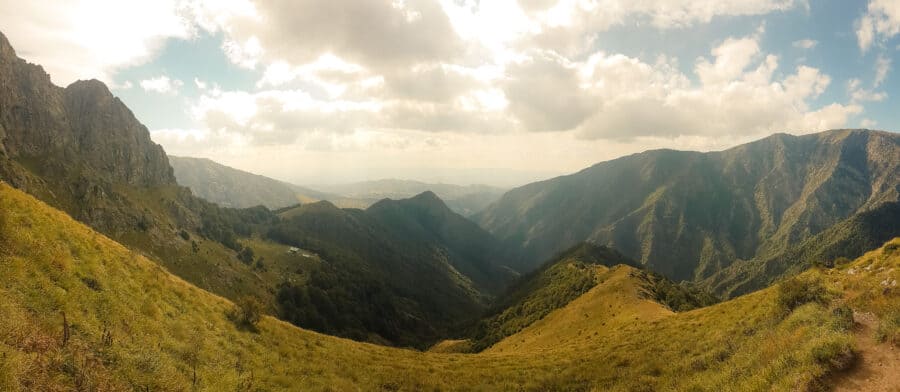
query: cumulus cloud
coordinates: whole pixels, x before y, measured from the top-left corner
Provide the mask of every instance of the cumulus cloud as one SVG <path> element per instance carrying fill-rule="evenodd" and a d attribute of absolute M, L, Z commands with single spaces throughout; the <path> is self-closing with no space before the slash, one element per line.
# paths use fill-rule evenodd
<path fill-rule="evenodd" d="M 61 0 L 18 2 L 2 5 L 4 11 L 0 13 L 0 24 L 20 57 L 44 66 L 56 84 L 65 85 L 79 79 L 95 78 L 112 83 L 112 76 L 116 70 L 145 62 L 161 48 L 165 40 L 171 38 L 187 39 L 195 32 L 191 23 L 180 15 L 180 2 L 176 0 L 166 0 L 139 2 L 128 2 L 112 0 L 75 1 Z"/>
<path fill-rule="evenodd" d="M 863 88 L 863 82 L 858 78 L 853 78 L 847 81 L 847 90 L 852 102 L 857 103 L 869 101 L 879 102 L 888 98 L 888 93 L 881 91 L 877 91 L 883 84 L 887 77 L 891 67 L 891 60 L 880 54 L 875 62 L 874 71 L 874 75 L 870 88 Z"/>
<path fill-rule="evenodd" d="M 215 1 L 198 1 L 194 3 L 194 12 L 207 28 L 225 31 L 228 37 L 226 48 L 230 58 L 242 65 L 251 67 L 262 58 L 285 61 L 295 64 L 306 64 L 326 53 L 339 53 L 349 61 L 379 68 L 450 58 L 460 53 L 461 47 L 446 15 L 437 2 L 426 0 L 382 1 L 337 0 L 327 2 L 311 0 L 273 0 L 251 6 L 220 7 Z"/>
<path fill-rule="evenodd" d="M 856 32 L 858 44 L 861 50 L 865 52 L 875 43 L 886 40 L 900 33 L 900 3 L 894 0 L 871 0 L 867 7 L 867 11 L 856 23 Z"/>
<path fill-rule="evenodd" d="M 364 127 L 372 114 L 377 113 L 381 106 L 377 101 L 319 100 L 302 90 L 264 90 L 257 92 L 233 91 L 213 91 L 203 94 L 191 109 L 192 117 L 212 131 L 243 136 L 242 142 L 257 144 L 289 144 L 295 142 L 300 135 L 317 131 L 327 131 L 337 133 L 348 133 Z"/>
<path fill-rule="evenodd" d="M 508 80 L 503 83 L 503 90 L 509 102 L 509 112 L 529 131 L 552 131 L 569 130 L 581 124 L 598 102 L 590 97 L 589 92 L 580 87 L 577 71 L 574 66 L 567 64 L 565 60 L 545 55 L 539 55 L 508 67 Z"/>
<path fill-rule="evenodd" d="M 171 79 L 167 76 L 164 75 L 140 81 L 140 85 L 145 91 L 166 94 L 177 94 L 180 87 L 183 86 L 183 81 L 176 79 Z"/>
<path fill-rule="evenodd" d="M 809 132 L 842 126 L 851 115 L 858 113 L 860 109 L 857 105 L 833 105 L 814 111 L 806 103 L 821 94 L 830 83 L 830 78 L 814 68 L 801 66 L 782 80 L 774 80 L 773 73 L 777 67 L 777 57 L 770 55 L 762 56 L 754 39 L 728 39 L 712 51 L 714 59 L 699 58 L 695 67 L 700 83 L 690 83 L 688 76 L 680 74 L 665 58 L 652 65 L 621 56 L 617 59 L 597 58 L 592 61 L 596 64 L 601 64 L 606 68 L 593 74 L 608 75 L 625 75 L 620 78 L 631 82 L 619 84 L 600 81 L 599 85 L 606 87 L 601 93 L 605 104 L 578 128 L 579 136 L 586 138 L 632 138 L 637 136 L 720 135 L 756 135 L 779 130 L 798 132 Z"/>
<path fill-rule="evenodd" d="M 875 77 L 873 83 L 874 87 L 879 87 L 885 80 L 891 68 L 892 60 L 882 55 L 877 58 L 875 65 Z"/>

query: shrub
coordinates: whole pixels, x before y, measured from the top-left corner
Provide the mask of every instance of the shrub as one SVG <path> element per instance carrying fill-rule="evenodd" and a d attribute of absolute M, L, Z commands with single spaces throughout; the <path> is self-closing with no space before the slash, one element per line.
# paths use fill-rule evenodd
<path fill-rule="evenodd" d="M 782 282 L 778 287 L 777 304 L 779 310 L 785 314 L 789 313 L 798 307 L 805 304 L 814 302 L 821 303 L 826 302 L 826 290 L 820 278 L 813 276 L 796 276 Z"/>
<path fill-rule="evenodd" d="M 137 226 L 141 231 L 148 231 L 152 225 L 151 218 L 145 215 L 141 215 L 138 219 Z"/>
<path fill-rule="evenodd" d="M 888 312 L 884 315 L 879 323 L 875 336 L 878 341 L 883 343 L 888 342 L 896 346 L 900 347 L 900 309 L 895 309 Z"/>
<path fill-rule="evenodd" d="M 245 264 L 249 265 L 253 263 L 254 257 L 254 251 L 249 247 L 244 247 L 238 254 L 238 259 Z"/>
<path fill-rule="evenodd" d="M 853 261 L 852 260 L 846 257 L 839 257 L 833 261 L 833 265 L 836 266 L 843 266 L 851 263 Z"/>
<path fill-rule="evenodd" d="M 896 243 L 890 243 L 886 245 L 885 244 L 883 253 L 886 255 L 889 255 L 900 249 L 900 244 Z"/>
<path fill-rule="evenodd" d="M 854 323 L 853 315 L 853 311 L 847 304 L 843 304 L 831 310 L 834 317 L 832 321 L 832 326 L 834 330 L 841 331 L 845 331 L 849 330 L 853 327 Z"/>
<path fill-rule="evenodd" d="M 263 306 L 255 297 L 246 296 L 239 299 L 235 304 L 235 306 L 230 315 L 234 322 L 240 326 L 255 329 L 261 318 L 263 310 Z"/>
<path fill-rule="evenodd" d="M 823 342 L 813 347 L 811 351 L 812 358 L 815 362 L 823 365 L 827 365 L 830 369 L 839 370 L 845 369 L 852 363 L 854 356 L 852 350 L 852 346 L 848 340 L 844 339 L 836 339 Z"/>

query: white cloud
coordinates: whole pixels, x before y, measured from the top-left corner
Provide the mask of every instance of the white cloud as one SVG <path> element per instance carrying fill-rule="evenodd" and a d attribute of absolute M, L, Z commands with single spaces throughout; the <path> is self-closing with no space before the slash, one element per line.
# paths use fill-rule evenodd
<path fill-rule="evenodd" d="M 247 38 L 242 42 L 231 39 L 227 39 L 223 44 L 222 49 L 229 60 L 233 63 L 245 68 L 251 69 L 255 68 L 260 56 L 265 52 L 258 38 L 253 36 Z"/>
<path fill-rule="evenodd" d="M 757 36 L 726 39 L 694 64 L 695 83 L 690 75 L 680 72 L 676 60 L 661 56 L 653 64 L 619 54 L 595 53 L 583 61 L 573 61 L 552 53 L 535 51 L 523 56 L 522 60 L 505 65 L 499 75 L 482 69 L 448 66 L 413 67 L 406 80 L 395 80 L 393 75 L 364 89 L 357 85 L 373 76 L 370 70 L 332 58 L 294 68 L 283 62 L 269 67 L 259 87 L 270 88 L 251 93 L 238 91 L 204 93 L 193 109 L 194 118 L 209 129 L 244 136 L 240 142 L 254 145 L 291 144 L 315 134 L 321 135 L 310 146 L 324 148 L 322 133 L 349 134 L 413 131 L 494 134 L 520 134 L 529 131 L 558 131 L 593 140 L 627 140 L 644 137 L 737 137 L 783 131 L 802 133 L 844 126 L 850 118 L 862 110 L 858 103 L 878 98 L 859 91 L 859 81 L 852 85 L 851 103 L 812 108 L 809 103 L 824 92 L 832 80 L 816 68 L 801 65 L 777 78 L 778 57 L 761 51 Z M 344 89 L 333 93 L 313 94 L 314 88 L 330 71 L 332 83 Z M 326 144 L 335 148 L 344 144 Z"/>
<path fill-rule="evenodd" d="M 591 98 L 589 91 L 581 88 L 576 67 L 563 59 L 545 55 L 537 55 L 521 63 L 511 65 L 507 70 L 508 80 L 503 83 L 503 90 L 509 102 L 509 111 L 527 131 L 557 131 L 573 129 L 583 122 L 599 102 Z"/>
<path fill-rule="evenodd" d="M 140 81 L 140 85 L 145 91 L 166 94 L 177 94 L 180 87 L 183 86 L 183 82 L 176 79 L 171 79 L 167 76 L 164 75 Z"/>
<path fill-rule="evenodd" d="M 860 126 L 864 128 L 868 128 L 870 129 L 876 126 L 877 126 L 877 122 L 871 119 L 867 118 L 863 118 L 860 122 Z"/>
<path fill-rule="evenodd" d="M 757 40 L 750 37 L 738 39 L 730 38 L 720 45 L 714 48 L 711 52 L 715 59 L 715 63 L 710 63 L 707 59 L 703 58 L 699 59 L 696 68 L 696 72 L 703 84 L 714 84 L 732 81 L 742 74 L 754 57 L 758 55 L 760 50 Z"/>
<path fill-rule="evenodd" d="M 849 80 L 847 83 L 847 90 L 852 102 L 856 103 L 870 101 L 876 101 L 874 102 L 882 101 L 888 97 L 886 93 L 863 88 L 861 80 L 855 78 Z"/>
<path fill-rule="evenodd" d="M 47 1 L 3 1 L 0 5 L 0 25 L 20 57 L 44 66 L 57 84 L 66 85 L 78 79 L 96 78 L 106 82 L 112 82 L 112 76 L 116 70 L 145 62 L 153 56 L 168 38 L 186 39 L 194 33 L 191 23 L 179 14 L 179 0 L 165 0 L 138 2 L 111 0 L 70 1 L 66 0 L 51 0 Z"/>
<path fill-rule="evenodd" d="M 877 90 L 885 81 L 891 68 L 891 60 L 883 55 L 879 55 L 875 61 L 874 74 L 870 88 L 864 88 L 861 80 L 857 78 L 850 79 L 847 83 L 847 90 L 852 103 L 857 103 L 871 101 L 877 102 L 882 101 L 888 98 L 888 93 Z"/>
<path fill-rule="evenodd" d="M 799 40 L 795 41 L 792 43 L 793 47 L 801 49 L 811 49 L 815 48 L 818 44 L 818 41 L 810 39 L 802 39 L 804 40 Z"/>
<path fill-rule="evenodd" d="M 900 33 L 900 2 L 893 0 L 871 0 L 868 5 L 866 14 L 859 18 L 856 22 L 856 33 L 859 47 L 864 53 L 875 43 L 882 42 Z"/>
<path fill-rule="evenodd" d="M 303 90 L 263 90 L 258 92 L 230 91 L 212 91 L 203 94 L 191 109 L 193 118 L 208 129 L 228 134 L 243 135 L 242 141 L 255 144 L 269 144 L 292 143 L 301 135 L 316 131 L 327 131 L 337 133 L 347 133 L 367 128 L 372 116 L 380 111 L 382 106 L 379 102 L 373 101 L 325 100 L 315 98 Z"/>
<path fill-rule="evenodd" d="M 214 1 L 196 0 L 195 12 L 208 22 L 203 24 L 225 32 L 227 37 L 226 52 L 236 64 L 252 68 L 260 61 L 274 62 L 280 60 L 295 64 L 306 64 L 327 53 L 335 53 L 350 62 L 363 64 L 367 67 L 382 68 L 448 58 L 461 54 L 462 47 L 451 27 L 447 16 L 436 2 L 428 0 L 388 1 L 333 0 L 327 2 L 312 0 L 274 0 L 258 4 L 250 11 L 245 7 L 217 7 Z"/>
<path fill-rule="evenodd" d="M 872 85 L 876 88 L 880 86 L 886 79 L 889 72 L 891 68 L 892 63 L 891 59 L 881 55 L 876 59 L 875 68 L 875 77 Z"/>
<path fill-rule="evenodd" d="M 778 66 L 777 56 L 761 54 L 755 38 L 728 39 L 711 51 L 714 59 L 700 58 L 694 70 L 701 82 L 691 83 L 687 75 L 681 74 L 670 60 L 663 58 L 651 65 L 623 56 L 596 55 L 588 62 L 594 67 L 604 67 L 593 72 L 591 83 L 602 103 L 578 129 L 578 134 L 585 138 L 633 138 L 638 136 L 717 135 L 760 135 L 776 131 L 810 132 L 843 126 L 851 116 L 862 111 L 858 105 L 833 104 L 817 110 L 810 108 L 808 102 L 823 93 L 830 83 L 830 78 L 813 67 L 800 66 L 781 80 L 772 77 Z"/>

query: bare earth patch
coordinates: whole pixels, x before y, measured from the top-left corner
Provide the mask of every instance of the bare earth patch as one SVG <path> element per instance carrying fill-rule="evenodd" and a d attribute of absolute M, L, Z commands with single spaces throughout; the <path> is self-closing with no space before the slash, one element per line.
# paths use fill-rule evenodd
<path fill-rule="evenodd" d="M 879 392 L 900 392 L 900 350 L 889 343 L 880 343 L 876 340 L 874 335 L 878 322 L 876 317 L 869 313 L 854 312 L 854 319 L 857 324 L 857 328 L 854 334 L 857 352 L 859 357 L 855 365 L 849 370 L 835 374 L 833 381 L 833 391 L 838 392 L 860 391 Z"/>

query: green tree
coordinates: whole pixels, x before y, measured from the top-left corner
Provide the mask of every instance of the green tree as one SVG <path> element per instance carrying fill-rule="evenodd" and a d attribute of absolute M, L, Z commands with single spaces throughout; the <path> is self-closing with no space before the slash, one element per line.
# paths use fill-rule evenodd
<path fill-rule="evenodd" d="M 244 247 L 238 254 L 238 259 L 244 263 L 244 264 L 251 265 L 254 260 L 254 251 L 249 247 Z"/>
<path fill-rule="evenodd" d="M 251 328 L 255 328 L 261 319 L 263 311 L 263 306 L 256 298 L 249 296 L 244 296 L 235 303 L 235 307 L 232 311 L 232 317 L 239 326 Z"/>

